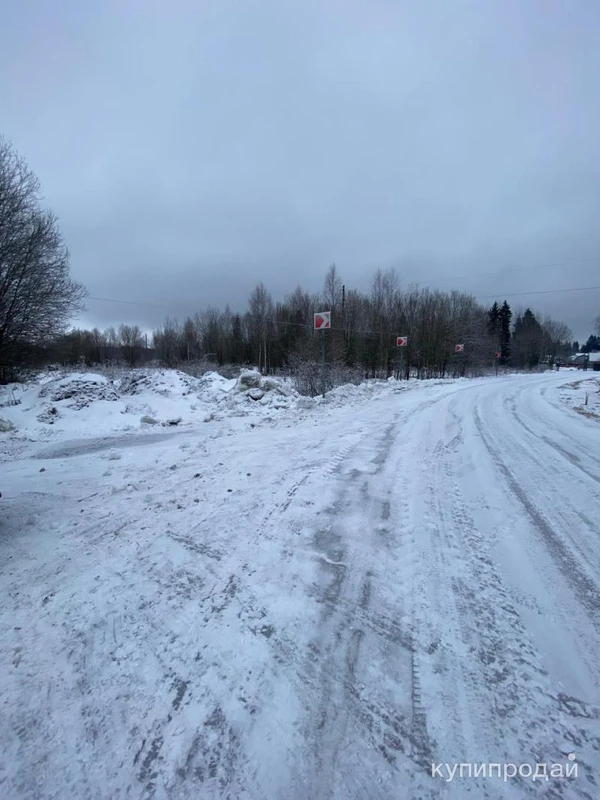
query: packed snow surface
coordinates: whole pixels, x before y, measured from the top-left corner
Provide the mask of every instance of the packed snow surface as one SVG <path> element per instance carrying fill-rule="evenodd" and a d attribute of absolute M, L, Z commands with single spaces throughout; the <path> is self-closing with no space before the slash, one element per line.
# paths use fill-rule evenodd
<path fill-rule="evenodd" d="M 600 463 L 600 428 L 590 398 L 599 381 L 575 371 L 430 383 L 372 382 L 360 387 L 342 387 L 319 399 L 299 398 L 287 383 L 246 374 L 235 380 L 145 371 L 112 382 L 98 375 L 68 375 L 1 390 L 0 611 L 0 797 L 5 798 L 431 798 L 597 797 L 600 784 Z M 577 766 L 577 776 L 533 780 L 527 774 L 503 777 L 432 772 L 432 764 L 536 764 Z"/>

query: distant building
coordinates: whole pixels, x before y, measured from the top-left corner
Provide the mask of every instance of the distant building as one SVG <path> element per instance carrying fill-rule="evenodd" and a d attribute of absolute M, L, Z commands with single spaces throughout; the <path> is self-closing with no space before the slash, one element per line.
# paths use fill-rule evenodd
<path fill-rule="evenodd" d="M 587 361 L 588 370 L 589 369 L 596 371 L 600 371 L 600 352 L 593 352 L 589 353 L 578 353 L 570 358 L 569 365 L 571 365 L 583 369 Z"/>

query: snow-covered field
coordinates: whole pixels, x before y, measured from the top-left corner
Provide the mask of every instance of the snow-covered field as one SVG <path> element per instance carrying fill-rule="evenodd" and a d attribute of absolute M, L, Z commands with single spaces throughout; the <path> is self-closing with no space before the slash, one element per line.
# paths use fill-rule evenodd
<path fill-rule="evenodd" d="M 0 798 L 257 798 L 598 797 L 600 782 L 600 486 L 600 425 L 595 417 L 578 412 L 581 372 L 554 373 L 429 383 L 377 383 L 338 389 L 322 401 L 300 398 L 284 383 L 242 387 L 211 374 L 199 381 L 177 373 L 141 374 L 114 384 L 93 375 L 54 378 L 1 393 L 0 417 L 15 427 L 0 433 L 2 463 L 0 513 L 0 710 Z M 577 766 L 577 778 L 483 777 L 477 764 Z M 448 781 L 449 771 L 432 773 L 431 765 L 473 765 Z"/>

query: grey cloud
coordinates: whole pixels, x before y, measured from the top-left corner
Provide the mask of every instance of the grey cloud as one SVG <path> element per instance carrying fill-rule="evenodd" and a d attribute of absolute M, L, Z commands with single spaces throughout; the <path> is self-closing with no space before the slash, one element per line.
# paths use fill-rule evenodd
<path fill-rule="evenodd" d="M 58 214 L 73 257 L 73 271 L 96 296 L 165 303 L 175 314 L 191 305 L 243 305 L 250 288 L 261 279 L 280 297 L 298 283 L 317 291 L 328 263 L 335 259 L 348 286 L 367 288 L 373 267 L 395 265 L 403 279 L 451 288 L 450 276 L 600 256 L 597 132 L 599 127 L 600 6 L 578 0 L 566 4 L 495 0 L 335 2 L 142 2 L 23 4 L 12 0 L 0 34 L 0 130 L 14 141 L 41 179 L 47 202 Z M 482 295 L 599 284 L 599 262 L 457 281 L 455 286 Z M 522 301 L 565 320 L 579 339 L 588 334 L 600 304 L 600 292 L 530 296 Z M 99 326 L 128 318 L 152 326 L 162 311 L 90 301 L 86 319 Z"/>

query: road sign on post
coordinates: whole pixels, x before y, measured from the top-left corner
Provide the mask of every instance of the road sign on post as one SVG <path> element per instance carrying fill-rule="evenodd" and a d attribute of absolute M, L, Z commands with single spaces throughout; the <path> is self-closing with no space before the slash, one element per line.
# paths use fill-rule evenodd
<path fill-rule="evenodd" d="M 406 365 L 404 356 L 405 354 L 403 350 L 399 350 L 398 362 L 397 371 L 397 378 L 399 378 L 403 371 L 404 367 L 408 370 L 408 359 L 406 359 Z M 397 336 L 396 343 L 398 348 L 408 348 L 408 336 Z M 408 378 L 408 374 L 406 377 Z"/>
<path fill-rule="evenodd" d="M 501 356 L 501 352 L 499 351 L 495 351 L 494 354 L 494 361 L 495 375 L 498 375 L 498 372 L 499 360 Z"/>
<path fill-rule="evenodd" d="M 325 394 L 325 330 L 331 328 L 331 314 L 330 310 L 325 312 L 318 312 L 314 314 L 314 329 L 320 331 L 321 347 L 321 368 L 322 390 L 323 397 Z"/>
<path fill-rule="evenodd" d="M 455 353 L 460 353 L 464 352 L 464 344 L 456 344 L 455 347 Z"/>
<path fill-rule="evenodd" d="M 314 314 L 314 330 L 323 330 L 331 328 L 331 312 L 327 311 L 328 312 L 318 312 Z"/>

